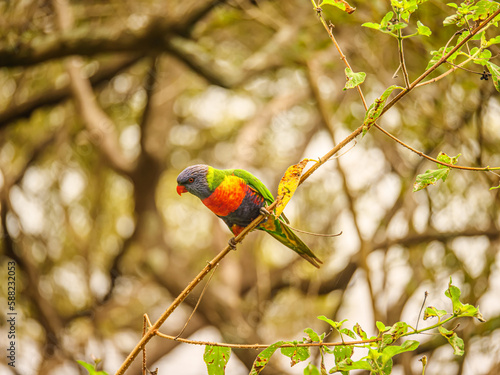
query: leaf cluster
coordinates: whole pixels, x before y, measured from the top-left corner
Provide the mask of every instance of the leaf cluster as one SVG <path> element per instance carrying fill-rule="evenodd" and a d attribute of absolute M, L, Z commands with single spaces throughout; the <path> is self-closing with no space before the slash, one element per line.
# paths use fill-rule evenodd
<path fill-rule="evenodd" d="M 478 308 L 460 301 L 461 290 L 453 284 L 451 278 L 445 294 L 451 301 L 451 310 L 447 311 L 430 306 L 425 309 L 423 321 L 433 318 L 439 319 L 436 324 L 421 329 L 417 329 L 402 321 L 389 326 L 379 321 L 376 321 L 377 335 L 369 337 L 365 330 L 357 323 L 351 329 L 343 327 L 347 319 L 338 322 L 321 315 L 318 319 L 325 322 L 329 325 L 329 332 L 318 333 L 311 328 L 303 330 L 307 336 L 295 341 L 279 341 L 264 349 L 255 360 L 249 375 L 257 375 L 264 369 L 276 351 L 280 349 L 281 354 L 289 358 L 291 367 L 309 359 L 311 355 L 310 351 L 312 346 L 316 346 L 320 352 L 320 360 L 319 367 L 310 361 L 303 371 L 304 375 L 320 375 L 339 372 L 343 375 L 347 375 L 352 370 L 368 370 L 371 374 L 386 375 L 391 374 L 394 363 L 393 358 L 402 353 L 416 350 L 421 342 L 408 339 L 401 342 L 400 339 L 436 329 L 449 343 L 452 347 L 455 355 L 463 356 L 464 352 L 464 342 L 453 329 L 449 329 L 443 326 L 456 318 L 473 317 L 482 322 L 485 321 Z M 230 347 L 206 346 L 204 358 L 209 375 L 223 375 L 230 355 Z M 337 343 L 325 343 L 325 339 L 333 330 L 342 340 Z M 368 353 L 363 357 L 356 361 L 352 359 L 355 350 L 364 349 Z M 325 356 L 332 356 L 336 364 L 327 371 L 325 361 Z M 426 359 L 421 362 L 424 367 L 428 364 Z"/>

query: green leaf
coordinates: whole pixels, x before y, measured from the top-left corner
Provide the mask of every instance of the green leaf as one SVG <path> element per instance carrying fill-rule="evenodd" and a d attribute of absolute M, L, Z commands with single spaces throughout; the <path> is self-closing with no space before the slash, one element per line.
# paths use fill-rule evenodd
<path fill-rule="evenodd" d="M 318 334 L 312 329 L 310 328 L 306 328 L 304 331 L 308 336 L 312 342 L 321 342 L 322 340 Z"/>
<path fill-rule="evenodd" d="M 448 288 L 445 292 L 445 296 L 451 299 L 453 307 L 453 314 L 458 317 L 473 317 L 477 318 L 480 322 L 486 322 L 482 315 L 479 311 L 479 309 L 469 304 L 464 304 L 459 300 L 461 293 L 460 289 L 452 284 L 452 280 L 450 276 L 450 280 Z"/>
<path fill-rule="evenodd" d="M 356 338 L 355 333 L 351 330 L 347 328 L 344 328 L 339 331 L 342 334 L 344 334 L 350 337 L 355 340 Z"/>
<path fill-rule="evenodd" d="M 408 26 L 406 23 L 399 21 L 393 17 L 395 12 L 389 11 L 383 18 L 379 24 L 377 23 L 369 22 L 362 24 L 362 26 L 378 30 L 384 33 L 386 33 L 396 37 L 396 36 L 393 32 L 397 30 L 405 28 Z"/>
<path fill-rule="evenodd" d="M 438 169 L 432 170 L 428 170 L 424 173 L 417 176 L 414 184 L 413 191 L 414 192 L 421 190 L 427 187 L 427 186 L 436 184 L 439 180 L 446 181 L 446 180 L 451 169 L 451 167 L 445 166 L 438 163 Z M 450 164 L 454 165 L 457 163 L 458 159 L 461 153 L 454 157 L 450 157 L 444 153 L 442 151 L 438 156 L 437 160 Z"/>
<path fill-rule="evenodd" d="M 268 363 L 270 358 L 279 347 L 285 343 L 284 341 L 278 341 L 265 349 L 258 355 L 254 362 L 251 370 L 249 375 L 256 375 L 260 373 Z"/>
<path fill-rule="evenodd" d="M 427 320 L 429 318 L 436 317 L 440 318 L 448 314 L 447 311 L 443 310 L 439 310 L 434 307 L 430 306 L 426 308 L 424 312 L 423 320 Z"/>
<path fill-rule="evenodd" d="M 340 322 L 336 322 L 322 315 L 317 317 L 318 319 L 326 322 L 331 325 L 334 329 L 338 330 L 347 319 L 345 319 Z"/>
<path fill-rule="evenodd" d="M 461 310 L 462 306 L 463 306 L 459 299 L 461 294 L 461 292 L 459 288 L 453 285 L 452 284 L 452 279 L 450 276 L 450 281 L 448 287 L 448 288 L 445 292 L 445 296 L 451 299 L 453 306 L 453 310 L 454 314 L 458 314 Z"/>
<path fill-rule="evenodd" d="M 311 363 L 309 363 L 304 369 L 303 375 L 321 375 L 319 370 L 316 366 Z"/>
<path fill-rule="evenodd" d="M 444 56 L 451 51 L 453 47 L 449 47 L 445 49 L 446 48 L 442 47 L 437 51 L 432 51 L 430 52 L 432 56 L 432 57 L 427 66 L 426 69 L 427 70 L 433 66 Z M 461 50 L 461 47 L 460 49 L 453 53 L 447 60 L 448 61 L 453 63 L 459 54 Z M 462 35 L 469 32 L 465 31 Z M 459 40 L 460 42 L 460 38 L 459 36 Z"/>
<path fill-rule="evenodd" d="M 453 354 L 462 356 L 464 353 L 464 343 L 462 339 L 453 331 L 451 331 L 441 326 L 439 327 L 438 328 L 439 332 L 445 337 L 453 348 L 455 353 Z"/>
<path fill-rule="evenodd" d="M 345 345 L 334 346 L 333 352 L 335 359 L 336 364 L 338 364 L 345 361 L 346 359 L 350 359 L 353 354 L 353 348 L 354 347 Z"/>
<path fill-rule="evenodd" d="M 381 28 L 381 25 L 377 23 L 369 22 L 365 22 L 367 23 L 363 23 L 361 26 L 370 28 L 378 30 Z"/>
<path fill-rule="evenodd" d="M 500 91 L 500 67 L 491 62 L 487 62 L 486 65 L 488 69 L 492 76 L 492 78 L 495 88 L 499 93 Z"/>
<path fill-rule="evenodd" d="M 393 345 L 385 347 L 382 352 L 382 355 L 380 359 L 383 366 L 391 359 L 396 355 L 401 353 L 415 350 L 419 346 L 419 342 L 414 340 L 406 340 L 401 346 L 397 346 Z"/>
<path fill-rule="evenodd" d="M 387 345 L 392 343 L 394 342 L 408 331 L 409 326 L 410 327 L 407 323 L 403 322 L 397 322 L 387 331 L 382 335 L 382 342 Z"/>
<path fill-rule="evenodd" d="M 364 370 L 373 370 L 373 368 L 367 361 L 363 360 L 359 360 L 359 361 L 352 362 L 351 364 L 343 363 L 336 366 L 330 370 L 330 374 L 331 373 L 335 371 L 342 371 L 359 370 L 357 369 Z"/>
<path fill-rule="evenodd" d="M 363 126 L 363 137 L 366 133 L 376 121 L 380 116 L 384 107 L 385 103 L 390 95 L 395 89 L 399 89 L 403 90 L 403 88 L 399 86 L 392 85 L 384 91 L 384 93 L 377 99 L 375 101 L 369 108 L 365 115 Z"/>
<path fill-rule="evenodd" d="M 392 5 L 394 9 L 396 4 L 397 4 L 399 8 L 398 13 L 400 13 L 402 19 L 408 22 L 411 15 L 413 13 L 418 9 L 418 3 L 421 3 L 425 1 L 413 0 L 404 0 L 402 1 L 391 1 L 391 5 Z"/>
<path fill-rule="evenodd" d="M 353 328 L 354 332 L 363 340 L 367 340 L 368 337 L 365 331 L 363 330 L 359 324 L 360 323 L 356 323 L 356 324 Z"/>
<path fill-rule="evenodd" d="M 380 333 L 382 333 L 390 329 L 392 327 L 386 327 L 382 322 L 378 321 L 376 322 L 376 326 Z"/>
<path fill-rule="evenodd" d="M 97 363 L 93 365 L 80 360 L 77 360 L 77 362 L 87 370 L 89 375 L 109 375 L 104 371 L 97 371 L 96 368 Z"/>
<path fill-rule="evenodd" d="M 387 26 L 393 17 L 394 13 L 391 11 L 389 11 L 383 18 L 381 22 L 381 27 L 387 27 Z"/>
<path fill-rule="evenodd" d="M 482 0 L 483 1 L 479 1 L 475 4 L 475 8 L 474 11 L 472 15 L 472 20 L 476 21 L 481 20 L 483 20 L 492 14 L 498 9 L 500 5 L 496 2 L 494 2 Z"/>
<path fill-rule="evenodd" d="M 296 346 L 296 342 L 294 347 L 282 347 L 281 349 L 281 353 L 291 359 L 291 366 L 293 366 L 298 363 L 306 360 L 310 357 L 309 347 L 300 346 Z M 291 341 L 290 344 L 292 344 Z"/>
<path fill-rule="evenodd" d="M 449 16 L 444 19 L 443 24 L 444 26 L 448 26 L 458 24 L 460 20 L 460 18 L 457 14 Z"/>
<path fill-rule="evenodd" d="M 203 359 L 207 366 L 208 374 L 211 375 L 225 375 L 225 368 L 228 362 L 230 357 L 231 349 L 227 347 L 223 347 L 217 346 L 206 345 Z"/>
<path fill-rule="evenodd" d="M 362 72 L 356 73 L 352 72 L 352 70 L 348 68 L 345 69 L 345 73 L 347 80 L 347 81 L 344 88 L 343 89 L 344 91 L 355 87 L 358 86 L 363 83 L 366 77 L 366 73 Z"/>
<path fill-rule="evenodd" d="M 488 47 L 494 44 L 496 44 L 500 43 L 500 35 L 498 36 L 497 36 L 488 40 L 486 44 L 486 47 Z"/>
<path fill-rule="evenodd" d="M 319 6 L 328 5 L 336 7 L 343 11 L 347 12 L 349 14 L 353 13 L 356 9 L 356 8 L 351 6 L 347 1 L 343 0 L 323 0 Z"/>
<path fill-rule="evenodd" d="M 470 53 L 471 55 L 475 55 L 475 57 L 473 61 L 475 64 L 483 65 L 483 66 L 487 64 L 492 55 L 491 53 L 492 52 L 487 49 L 479 50 L 479 48 L 475 47 L 473 48 L 472 48 Z"/>
<path fill-rule="evenodd" d="M 414 182 L 413 193 L 423 189 L 432 184 L 432 185 L 441 179 L 445 182 L 450 170 L 438 169 L 436 170 L 428 170 L 424 173 L 417 176 L 415 183 Z"/>
<path fill-rule="evenodd" d="M 393 343 L 407 332 L 409 327 L 410 327 L 407 323 L 403 322 L 397 322 L 397 323 L 390 327 L 386 327 L 384 328 L 389 328 L 386 332 L 382 334 L 382 340 L 379 346 L 379 350 L 383 349 L 387 346 Z"/>
<path fill-rule="evenodd" d="M 419 35 L 430 36 L 432 33 L 430 29 L 426 26 L 421 23 L 423 22 L 417 21 L 417 34 Z"/>
<path fill-rule="evenodd" d="M 443 152 L 440 152 L 440 153 L 437 158 L 437 160 L 445 163 L 454 165 L 457 163 L 458 159 L 461 155 L 461 154 L 456 155 L 458 156 L 452 157 L 449 156 Z M 438 164 L 438 168 L 447 169 L 451 167 L 440 165 L 442 164 Z"/>

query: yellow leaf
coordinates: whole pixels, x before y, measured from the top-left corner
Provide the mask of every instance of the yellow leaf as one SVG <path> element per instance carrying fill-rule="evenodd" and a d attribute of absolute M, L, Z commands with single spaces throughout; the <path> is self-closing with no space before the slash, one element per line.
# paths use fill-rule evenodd
<path fill-rule="evenodd" d="M 305 167 L 309 161 L 313 161 L 310 159 L 304 159 L 299 163 L 295 165 L 290 166 L 286 171 L 279 184 L 278 189 L 278 198 L 279 202 L 276 207 L 275 212 L 276 216 L 279 217 L 290 200 L 298 186 L 302 172 Z"/>

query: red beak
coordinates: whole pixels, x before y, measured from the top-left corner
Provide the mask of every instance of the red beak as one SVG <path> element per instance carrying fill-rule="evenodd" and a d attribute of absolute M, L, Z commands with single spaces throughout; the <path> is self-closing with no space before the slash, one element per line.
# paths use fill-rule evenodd
<path fill-rule="evenodd" d="M 178 185 L 176 189 L 178 194 L 181 195 L 184 193 L 188 192 L 185 186 L 179 185 Z"/>

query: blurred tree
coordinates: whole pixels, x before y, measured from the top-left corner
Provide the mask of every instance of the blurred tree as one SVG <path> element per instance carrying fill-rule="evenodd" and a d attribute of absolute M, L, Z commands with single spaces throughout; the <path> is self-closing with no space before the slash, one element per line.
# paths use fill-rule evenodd
<path fill-rule="evenodd" d="M 245 168 L 260 177 L 272 191 L 287 167 L 303 157 L 319 157 L 363 122 L 365 112 L 354 89 L 344 92 L 344 67 L 308 1 L 223 0 L 185 1 L 24 1 L 0 2 L 0 166 L 2 238 L 1 278 L 7 280 L 7 262 L 16 261 L 17 362 L 14 369 L 0 359 L 1 372 L 19 374 L 79 374 L 76 359 L 102 358 L 105 370 L 113 372 L 140 338 L 144 312 L 155 320 L 197 272 L 227 243 L 229 231 L 194 198 L 176 196 L 175 177 L 185 166 L 201 162 L 223 168 Z M 416 321 L 426 291 L 431 293 L 426 302 L 439 308 L 450 276 L 462 288 L 464 301 L 480 306 L 488 323 L 465 322 L 457 330 L 465 341 L 466 355 L 456 358 L 442 337 L 429 336 L 415 353 L 406 353 L 396 363 L 397 373 L 420 374 L 418 359 L 424 352 L 429 358 L 429 374 L 493 374 L 500 367 L 498 341 L 500 321 L 499 289 L 500 199 L 498 191 L 487 189 L 498 184 L 498 177 L 490 173 L 454 171 L 446 183 L 412 194 L 412 184 L 417 174 L 431 168 L 428 163 L 373 128 L 351 151 L 321 168 L 298 190 L 286 211 L 294 227 L 319 233 L 344 232 L 340 238 L 309 237 L 304 239 L 326 264 L 318 271 L 268 236 L 254 232 L 221 264 L 184 336 L 238 343 L 264 343 L 300 337 L 303 328 L 328 329 L 316 316 L 324 315 L 375 329 L 374 322 Z M 491 81 L 480 80 L 478 75 L 458 70 L 444 79 L 414 91 L 383 116 L 381 126 L 428 155 L 462 153 L 460 163 L 473 166 L 500 165 L 500 101 Z M 335 34 L 354 70 L 368 73 L 363 89 L 370 103 L 390 84 L 403 85 L 395 40 L 359 25 L 383 18 L 388 2 L 359 1 L 352 16 L 325 8 L 322 13 L 335 24 Z M 418 18 L 433 31 L 432 37 L 411 38 L 404 49 L 410 80 L 425 70 L 432 50 L 444 45 L 456 30 L 442 27 L 442 20 L 453 12 L 444 2 L 433 0 L 419 8 Z M 181 367 L 184 374 L 203 372 L 192 356 L 193 348 L 185 345 L 181 356 L 174 341 L 154 340 L 147 346 L 149 367 L 162 358 L 160 374 Z M 199 294 L 198 288 L 164 326 L 164 331 L 175 335 L 181 329 Z M 233 373 L 245 373 L 255 358 L 255 351 L 238 350 L 230 363 Z M 275 359 L 263 373 L 301 373 Z M 1 282 L 0 305 L 7 306 L 7 283 Z M 129 373 L 138 373 L 140 364 L 137 360 Z M 7 335 L 7 325 L 2 326 L 2 342 Z"/>

